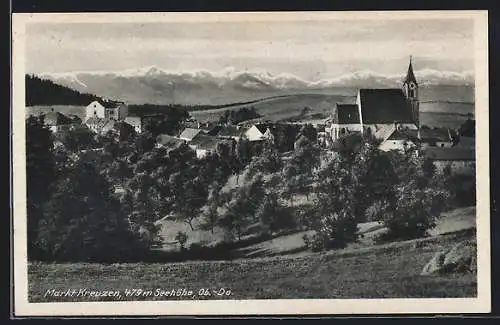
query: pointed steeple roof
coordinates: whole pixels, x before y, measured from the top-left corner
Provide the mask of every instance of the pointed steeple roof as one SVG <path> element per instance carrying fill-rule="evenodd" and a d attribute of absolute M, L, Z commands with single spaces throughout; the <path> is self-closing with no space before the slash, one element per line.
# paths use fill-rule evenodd
<path fill-rule="evenodd" d="M 405 79 L 405 83 L 409 83 L 412 82 L 416 84 L 417 84 L 417 81 L 413 71 L 412 62 L 412 58 L 410 55 L 410 61 L 407 74 Z"/>

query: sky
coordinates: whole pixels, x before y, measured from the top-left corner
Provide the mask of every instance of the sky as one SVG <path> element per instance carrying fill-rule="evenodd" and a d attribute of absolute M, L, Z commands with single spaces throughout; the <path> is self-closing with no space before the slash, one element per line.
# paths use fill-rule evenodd
<path fill-rule="evenodd" d="M 173 71 L 192 71 L 201 70 L 218 71 L 229 68 L 239 71 L 260 69 L 274 74 L 290 73 L 307 80 L 315 81 L 361 70 L 369 70 L 385 74 L 396 74 L 406 70 L 410 55 L 412 55 L 415 70 L 432 69 L 460 72 L 473 70 L 474 53 L 473 20 L 465 19 L 338 20 L 323 20 L 230 22 L 102 23 L 32 23 L 27 26 L 26 69 L 29 73 L 107 70 L 114 71 L 152 66 Z"/>

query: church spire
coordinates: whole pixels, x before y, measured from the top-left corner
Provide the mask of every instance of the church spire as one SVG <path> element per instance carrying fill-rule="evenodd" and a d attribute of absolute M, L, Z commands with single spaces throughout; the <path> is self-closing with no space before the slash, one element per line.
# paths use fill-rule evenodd
<path fill-rule="evenodd" d="M 418 84 L 417 83 L 416 78 L 413 71 L 412 62 L 412 56 L 410 56 L 410 61 L 407 74 L 405 79 L 405 83 L 409 84 L 410 83 Z"/>

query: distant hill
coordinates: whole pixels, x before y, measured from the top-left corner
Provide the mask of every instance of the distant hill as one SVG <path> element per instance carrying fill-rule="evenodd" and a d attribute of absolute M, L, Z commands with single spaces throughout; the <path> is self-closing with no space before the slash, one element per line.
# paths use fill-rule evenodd
<path fill-rule="evenodd" d="M 37 105 L 41 106 L 52 105 L 80 105 L 85 106 L 95 100 L 102 99 L 95 95 L 80 92 L 57 84 L 51 81 L 52 80 L 42 79 L 33 75 L 25 75 L 26 87 L 26 106 L 33 106 Z"/>

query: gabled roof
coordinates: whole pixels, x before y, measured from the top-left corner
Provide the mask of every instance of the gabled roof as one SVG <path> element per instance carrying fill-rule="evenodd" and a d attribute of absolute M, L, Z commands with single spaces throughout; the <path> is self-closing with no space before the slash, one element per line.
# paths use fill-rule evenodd
<path fill-rule="evenodd" d="M 392 133 L 387 139 L 388 140 L 401 140 L 408 141 L 417 142 L 418 140 L 417 134 L 413 132 L 415 130 L 401 130 L 395 129 Z"/>
<path fill-rule="evenodd" d="M 359 113 L 359 109 L 357 104 L 337 104 L 336 107 L 336 114 L 334 114 L 334 123 L 341 124 L 356 124 L 360 123 Z"/>
<path fill-rule="evenodd" d="M 254 124 L 257 129 L 263 134 L 269 129 L 271 132 L 273 128 L 273 124 L 269 123 L 257 123 L 259 124 Z"/>
<path fill-rule="evenodd" d="M 72 122 L 71 118 L 70 118 L 59 112 L 49 112 L 45 114 L 44 115 L 44 124 L 48 126 L 54 126 L 67 124 L 71 124 Z"/>
<path fill-rule="evenodd" d="M 222 140 L 212 136 L 204 135 L 199 135 L 189 143 L 190 146 L 194 146 L 197 149 L 211 150 L 215 150 L 216 149 L 218 144 L 221 143 L 229 143 L 229 141 L 227 140 Z"/>
<path fill-rule="evenodd" d="M 185 141 L 176 137 L 171 136 L 166 134 L 161 134 L 157 136 L 156 140 L 158 144 L 165 146 L 175 146 L 180 144 L 185 143 Z"/>
<path fill-rule="evenodd" d="M 396 125 L 392 124 L 387 124 L 389 125 L 383 125 L 374 133 L 374 137 L 383 141 L 387 140 L 396 129 Z"/>
<path fill-rule="evenodd" d="M 363 124 L 381 124 L 397 122 L 402 123 L 414 123 L 412 108 L 410 104 L 406 99 L 401 89 L 398 88 L 394 89 L 359 89 L 359 95 L 361 108 L 362 120 Z"/>
<path fill-rule="evenodd" d="M 85 122 L 86 125 L 98 128 L 102 128 L 108 121 L 107 119 L 96 117 L 89 117 Z"/>
<path fill-rule="evenodd" d="M 104 107 L 109 109 L 119 107 L 121 105 L 125 103 L 111 100 L 98 100 L 99 103 Z"/>
<path fill-rule="evenodd" d="M 194 139 L 194 138 L 203 131 L 201 129 L 187 128 L 179 135 L 179 138 L 184 139 L 189 141 Z"/>
<path fill-rule="evenodd" d="M 135 126 L 139 125 L 139 127 L 142 123 L 142 121 L 141 117 L 133 116 L 127 116 L 126 118 L 125 116 L 124 122 L 129 124 L 130 125 Z"/>
<path fill-rule="evenodd" d="M 434 142 L 451 142 L 452 140 L 450 132 L 450 130 L 445 128 L 441 128 L 437 129 L 420 129 L 420 136 L 418 135 L 419 131 L 417 130 L 411 130 L 407 131 L 410 132 L 412 136 L 419 137 L 421 142 L 427 142 L 425 143 Z"/>
<path fill-rule="evenodd" d="M 450 161 L 461 161 L 465 160 L 470 161 L 475 160 L 475 150 L 471 148 L 463 148 L 453 147 L 449 148 L 443 147 L 429 147 L 425 149 L 425 155 L 433 160 Z"/>

